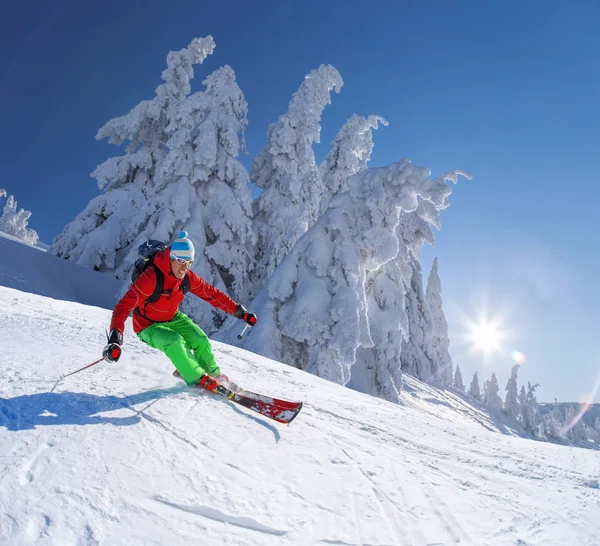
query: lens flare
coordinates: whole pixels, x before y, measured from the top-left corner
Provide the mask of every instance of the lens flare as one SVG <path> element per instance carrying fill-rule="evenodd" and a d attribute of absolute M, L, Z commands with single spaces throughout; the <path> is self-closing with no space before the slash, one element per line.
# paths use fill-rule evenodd
<path fill-rule="evenodd" d="M 573 428 L 581 419 L 586 412 L 592 407 L 594 403 L 593 401 L 600 386 L 600 376 L 596 379 L 596 383 L 591 392 L 587 398 L 585 402 L 579 404 L 579 410 L 576 416 L 565 426 L 564 431 L 565 434 Z"/>
<path fill-rule="evenodd" d="M 521 365 L 525 364 L 526 360 L 526 358 L 525 354 L 519 351 L 512 351 L 511 353 L 511 357 L 516 364 Z"/>

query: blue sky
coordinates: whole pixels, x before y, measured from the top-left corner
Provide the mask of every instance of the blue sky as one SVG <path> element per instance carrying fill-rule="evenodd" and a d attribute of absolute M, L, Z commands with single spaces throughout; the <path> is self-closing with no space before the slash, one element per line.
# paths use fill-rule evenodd
<path fill-rule="evenodd" d="M 439 255 L 445 305 L 453 339 L 452 356 L 461 366 L 467 383 L 477 369 L 483 381 L 495 370 L 503 389 L 512 365 L 511 351 L 520 351 L 527 357 L 519 378 L 541 383 L 539 399 L 580 400 L 587 396 L 600 375 L 600 352 L 595 345 L 599 299 L 595 274 L 599 269 L 593 206 L 600 196 L 596 160 L 600 144 L 600 43 L 597 39 L 600 5 L 596 2 L 488 2 L 474 1 L 354 2 L 167 2 L 151 1 L 58 2 L 14 2 L 3 8 L 0 41 L 3 71 L 0 75 L 0 143 L 2 172 L 1 186 L 33 213 L 29 224 L 49 243 L 99 191 L 89 174 L 100 162 L 123 151 L 93 137 L 107 120 L 126 113 L 137 103 L 154 95 L 168 51 L 183 48 L 195 37 L 212 34 L 218 47 L 196 73 L 194 90 L 201 89 L 202 78 L 222 64 L 232 65 L 249 104 L 247 167 L 265 143 L 266 128 L 280 116 L 306 73 L 323 62 L 336 66 L 346 83 L 324 114 L 317 158 L 322 158 L 339 127 L 352 113 L 381 115 L 391 123 L 376 132 L 371 166 L 386 165 L 404 156 L 438 174 L 457 167 L 473 174 L 473 182 L 462 181 L 454 190 L 451 207 L 444 211 L 435 249 L 425 249 L 425 275 L 434 255 Z M 503 319 L 502 328 L 510 337 L 485 361 L 460 342 L 466 318 L 475 321 L 485 306 L 490 320 Z"/>

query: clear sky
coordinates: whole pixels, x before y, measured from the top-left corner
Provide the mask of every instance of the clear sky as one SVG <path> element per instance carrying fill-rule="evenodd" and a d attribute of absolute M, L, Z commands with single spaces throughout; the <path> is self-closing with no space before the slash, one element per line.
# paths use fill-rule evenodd
<path fill-rule="evenodd" d="M 352 113 L 381 115 L 391 123 L 376 132 L 371 166 L 385 165 L 405 157 L 437 174 L 458 167 L 475 177 L 456 186 L 450 208 L 444 211 L 435 249 L 424 250 L 425 278 L 434 255 L 439 256 L 446 312 L 451 331 L 453 360 L 461 365 L 466 384 L 478 369 L 481 383 L 496 371 L 503 391 L 517 350 L 525 356 L 519 379 L 540 383 L 539 400 L 584 400 L 600 377 L 600 349 L 596 343 L 600 300 L 595 273 L 599 270 L 594 203 L 600 199 L 596 161 L 600 147 L 600 39 L 600 3 L 593 1 L 405 1 L 383 2 L 301 1 L 208 2 L 190 1 L 22 1 L 4 5 L 0 28 L 0 163 L 2 170 L 0 184 L 33 214 L 29 224 L 48 244 L 99 191 L 89 173 L 108 157 L 122 154 L 122 149 L 94 139 L 96 132 L 109 119 L 124 114 L 142 100 L 153 98 L 168 51 L 186 47 L 192 38 L 212 34 L 218 47 L 197 71 L 193 90 L 200 90 L 203 78 L 222 64 L 232 65 L 249 104 L 246 166 L 265 144 L 267 127 L 281 115 L 306 73 L 326 62 L 338 68 L 346 84 L 323 114 L 321 143 L 314 148 L 320 160 L 339 127 Z M 467 321 L 476 322 L 486 308 L 489 321 L 501 320 L 505 338 L 497 351 L 484 358 L 463 341 Z"/>

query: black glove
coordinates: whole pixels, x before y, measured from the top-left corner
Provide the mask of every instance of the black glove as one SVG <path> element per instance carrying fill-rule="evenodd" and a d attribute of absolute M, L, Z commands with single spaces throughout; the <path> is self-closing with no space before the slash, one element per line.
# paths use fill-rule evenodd
<path fill-rule="evenodd" d="M 108 338 L 108 343 L 105 347 L 103 351 L 102 355 L 105 360 L 109 362 L 114 362 L 118 361 L 122 353 L 121 346 L 123 342 L 123 335 L 119 330 L 113 329 L 110 334 Z"/>
<path fill-rule="evenodd" d="M 250 313 L 245 309 L 243 305 L 238 304 L 237 308 L 234 314 L 234 317 L 241 319 L 246 323 L 250 325 L 250 326 L 254 326 L 257 322 L 256 314 Z"/>

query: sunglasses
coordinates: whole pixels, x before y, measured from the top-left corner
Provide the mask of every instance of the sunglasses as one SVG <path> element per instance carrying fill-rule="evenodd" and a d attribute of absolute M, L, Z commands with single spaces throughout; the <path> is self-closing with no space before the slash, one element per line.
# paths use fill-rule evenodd
<path fill-rule="evenodd" d="M 193 261 L 194 260 L 190 260 L 183 258 L 175 258 L 175 261 L 180 264 L 186 264 L 190 265 Z"/>

